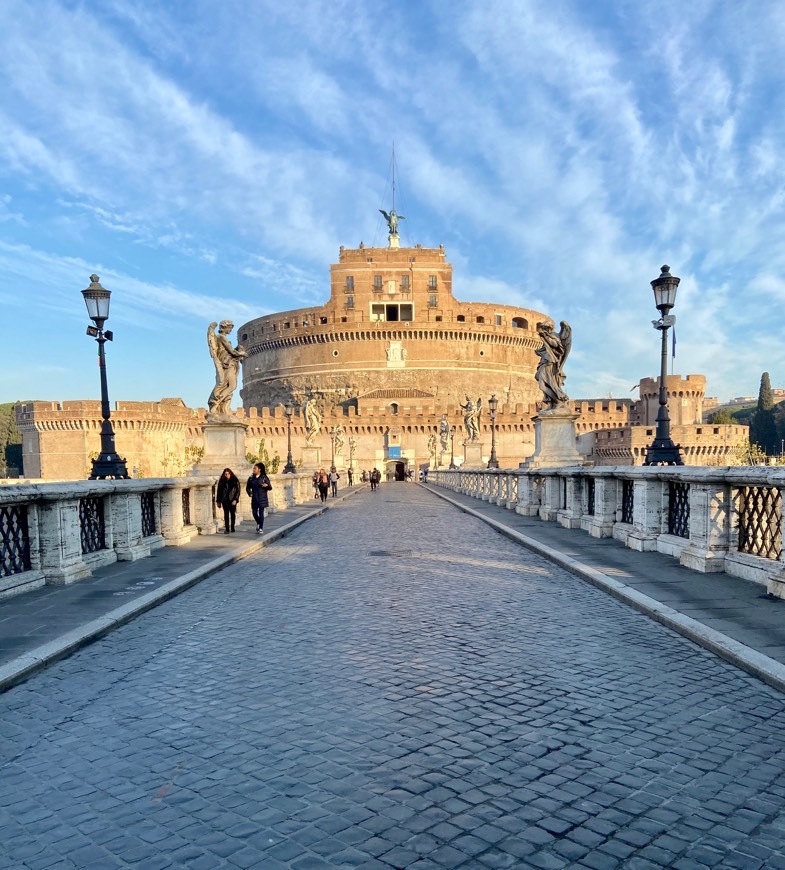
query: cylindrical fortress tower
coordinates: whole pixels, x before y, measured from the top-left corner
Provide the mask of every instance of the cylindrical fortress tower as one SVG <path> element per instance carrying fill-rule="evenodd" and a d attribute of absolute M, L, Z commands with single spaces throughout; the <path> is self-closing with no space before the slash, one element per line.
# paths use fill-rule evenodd
<path fill-rule="evenodd" d="M 240 392 L 245 409 L 291 402 L 298 404 L 315 395 L 328 404 L 345 404 L 378 388 L 426 396 L 443 405 L 464 403 L 467 394 L 475 399 L 496 394 L 502 404 L 529 406 L 541 398 L 534 376 L 538 358 L 534 351 L 543 344 L 536 332 L 537 323 L 553 321 L 538 311 L 488 303 L 460 303 L 452 295 L 452 267 L 445 259 L 444 249 L 391 247 L 340 249 L 339 262 L 331 266 L 331 296 L 324 306 L 284 312 L 254 319 L 238 328 L 238 341 L 248 353 L 243 363 L 243 386 Z"/>

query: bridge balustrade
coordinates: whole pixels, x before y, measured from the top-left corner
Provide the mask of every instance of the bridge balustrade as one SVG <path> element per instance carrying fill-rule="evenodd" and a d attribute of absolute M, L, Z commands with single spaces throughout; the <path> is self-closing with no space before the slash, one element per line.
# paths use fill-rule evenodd
<path fill-rule="evenodd" d="M 769 593 L 785 599 L 785 566 L 783 562 L 783 518 L 782 495 L 785 485 L 785 470 L 747 466 L 731 468 L 677 467 L 571 467 L 562 468 L 514 469 L 438 469 L 430 473 L 428 483 L 490 501 L 522 515 L 558 523 L 567 528 L 580 529 L 595 537 L 613 537 L 634 550 L 663 552 L 675 557 L 687 568 L 707 573 L 720 571 L 765 585 Z"/>
<path fill-rule="evenodd" d="M 131 561 L 148 556 L 159 547 L 185 544 L 195 535 L 215 534 L 218 528 L 213 491 L 215 483 L 213 477 L 187 477 L 45 483 L 33 482 L 0 485 L 0 599 L 49 584 L 66 584 L 88 577 L 98 568 L 116 561 Z M 270 512 L 282 510 L 312 499 L 311 475 L 302 474 L 271 476 Z M 244 490 L 238 508 L 238 518 L 251 516 Z"/>

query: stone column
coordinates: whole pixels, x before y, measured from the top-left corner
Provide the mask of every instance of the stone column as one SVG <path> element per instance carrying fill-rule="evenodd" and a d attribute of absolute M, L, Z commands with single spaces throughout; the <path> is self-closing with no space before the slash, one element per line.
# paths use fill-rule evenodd
<path fill-rule="evenodd" d="M 38 508 L 39 526 L 39 549 L 40 566 L 47 584 L 54 585 L 64 585 L 74 582 L 90 575 L 91 571 L 82 554 L 79 514 L 79 498 L 66 498 L 55 501 L 42 501 Z"/>
<path fill-rule="evenodd" d="M 581 528 L 581 524 L 583 513 L 583 482 L 580 476 L 572 475 L 566 476 L 566 501 L 567 507 L 559 510 L 557 518 L 558 523 L 566 528 L 573 529 Z"/>
<path fill-rule="evenodd" d="M 160 504 L 160 531 L 167 545 L 181 545 L 190 541 L 192 534 L 183 524 L 183 494 L 184 488 L 168 488 L 161 491 Z"/>
<path fill-rule="evenodd" d="M 662 531 L 663 505 L 663 481 L 657 478 L 647 477 L 634 480 L 633 530 L 628 533 L 625 543 L 627 547 L 637 551 L 651 551 L 657 549 L 657 540 Z M 656 473 L 655 469 L 650 470 Z"/>
<path fill-rule="evenodd" d="M 547 521 L 555 521 L 559 512 L 562 508 L 562 490 L 564 485 L 562 477 L 550 475 L 544 478 L 544 490 L 543 499 L 538 512 L 541 519 Z"/>
<path fill-rule="evenodd" d="M 518 480 L 518 503 L 515 509 L 516 513 L 526 516 L 535 516 L 539 515 L 540 506 L 539 493 L 539 486 L 534 476 L 524 473 L 519 475 Z"/>
<path fill-rule="evenodd" d="M 200 535 L 211 535 L 216 533 L 218 528 L 218 521 L 214 514 L 214 506 L 212 488 L 212 480 L 192 487 L 191 492 L 191 518 Z M 244 482 L 241 481 L 241 499 L 244 495 Z"/>
<path fill-rule="evenodd" d="M 585 515 L 581 521 L 581 528 L 592 536 L 597 538 L 612 537 L 616 518 L 617 507 L 619 502 L 618 489 L 618 482 L 614 476 L 595 476 L 595 496 L 594 515 Z"/>
<path fill-rule="evenodd" d="M 119 561 L 132 561 L 149 556 L 151 551 L 149 543 L 142 538 L 141 492 L 133 492 L 115 492 L 110 500 L 114 549 Z"/>
<path fill-rule="evenodd" d="M 730 547 L 730 529 L 731 497 L 730 486 L 726 482 L 717 480 L 702 482 L 690 480 L 689 501 L 689 540 L 679 556 L 680 564 L 693 570 L 706 573 L 723 571 L 726 557 Z"/>

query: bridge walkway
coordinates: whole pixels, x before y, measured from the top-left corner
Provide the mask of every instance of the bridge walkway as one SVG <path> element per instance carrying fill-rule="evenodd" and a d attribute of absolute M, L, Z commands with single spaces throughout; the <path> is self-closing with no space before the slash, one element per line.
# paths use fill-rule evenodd
<path fill-rule="evenodd" d="M 580 579 L 572 561 L 566 570 L 545 556 L 487 527 L 492 506 L 467 500 L 459 509 L 419 485 L 393 484 L 352 493 L 274 542 L 216 571 L 191 587 L 0 695 L 0 866 L 19 868 L 249 868 L 308 870 L 361 866 L 364 870 L 478 868 L 785 868 L 785 698 L 782 693 Z M 661 564 L 626 552 L 605 563 L 619 577 L 633 565 Z M 187 561 L 204 544 L 175 550 Z M 467 512 L 477 506 L 487 513 L 483 521 Z M 57 622 L 56 594 L 47 618 Z"/>

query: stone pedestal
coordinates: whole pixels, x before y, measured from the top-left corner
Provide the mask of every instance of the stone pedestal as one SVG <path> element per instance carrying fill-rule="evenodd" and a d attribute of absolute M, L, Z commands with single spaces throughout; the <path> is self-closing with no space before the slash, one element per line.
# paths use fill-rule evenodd
<path fill-rule="evenodd" d="M 246 458 L 245 443 L 246 424 L 240 421 L 232 421 L 207 423 L 203 425 L 204 454 L 200 463 L 190 473 L 201 476 L 213 476 L 217 479 L 225 467 L 231 468 L 240 480 L 244 481 L 250 472 L 249 464 Z"/>
<path fill-rule="evenodd" d="M 564 409 L 544 410 L 535 417 L 535 452 L 528 460 L 520 465 L 521 468 L 529 469 L 585 465 L 585 457 L 579 453 L 576 447 L 575 423 L 579 415 L 566 408 Z"/>
<path fill-rule="evenodd" d="M 310 445 L 306 444 L 302 449 L 302 471 L 312 473 L 319 470 L 322 467 L 321 462 L 321 447 L 316 445 Z"/>
<path fill-rule="evenodd" d="M 240 499 L 237 506 L 236 519 L 238 524 L 251 515 L 250 503 L 245 493 L 245 483 L 251 472 L 251 465 L 246 458 L 245 443 L 246 424 L 238 420 L 228 419 L 226 421 L 205 423 L 203 427 L 204 453 L 202 460 L 189 472 L 189 476 L 201 476 L 212 477 L 216 484 L 224 468 L 230 468 L 240 481 Z M 201 517 L 199 523 L 202 529 L 201 534 L 212 534 L 223 524 L 223 511 L 212 504 L 213 517 L 208 521 L 206 517 Z"/>
<path fill-rule="evenodd" d="M 464 462 L 461 468 L 468 469 L 476 469 L 485 468 L 486 463 L 483 460 L 483 454 L 484 446 L 482 442 L 478 441 L 470 441 L 464 443 Z"/>

